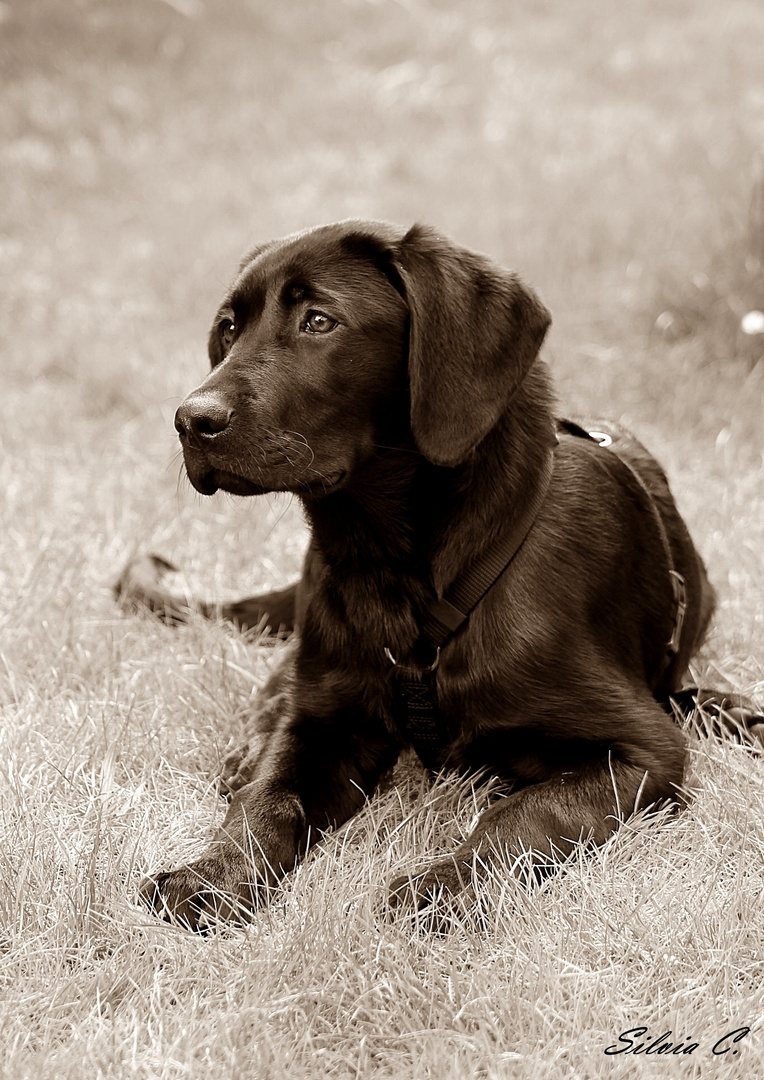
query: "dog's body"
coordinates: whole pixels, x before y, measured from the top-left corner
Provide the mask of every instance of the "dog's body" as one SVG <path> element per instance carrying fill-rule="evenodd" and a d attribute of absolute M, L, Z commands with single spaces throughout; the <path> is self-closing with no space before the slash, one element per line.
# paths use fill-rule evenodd
<path fill-rule="evenodd" d="M 190 925 L 256 905 L 260 890 L 293 866 L 309 835 L 341 823 L 358 809 L 412 738 L 396 702 L 394 660 L 425 670 L 434 662 L 419 633 L 428 604 L 510 531 L 539 490 L 547 458 L 553 456 L 552 480 L 519 551 L 442 650 L 437 667 L 437 720 L 447 766 L 467 771 L 486 769 L 513 784 L 512 794 L 493 805 L 455 855 L 413 878 L 417 904 L 441 888 L 457 892 L 469 877 L 474 855 L 567 852 L 582 836 L 600 844 L 633 808 L 678 799 L 685 761 L 685 740 L 665 707 L 681 683 L 713 611 L 713 592 L 659 466 L 628 432 L 597 422 L 613 443 L 607 449 L 554 424 L 547 374 L 537 355 L 550 319 L 541 303 L 514 275 L 418 226 L 405 233 L 379 223 L 351 222 L 316 229 L 257 249 L 246 258 L 210 333 L 212 374 L 179 408 L 176 420 L 190 480 L 205 495 L 221 488 L 241 495 L 288 489 L 301 496 L 313 535 L 301 586 L 231 606 L 226 613 L 242 625 L 301 626 L 293 662 L 272 683 L 260 727 L 267 737 L 230 760 L 226 781 L 235 794 L 216 840 L 200 862 L 157 877 L 144 891 L 148 901 Z M 159 578 L 132 591 L 173 608 Z M 676 580 L 686 588 L 686 610 L 678 612 Z M 410 891 L 408 878 L 392 887 L 397 901 Z"/>

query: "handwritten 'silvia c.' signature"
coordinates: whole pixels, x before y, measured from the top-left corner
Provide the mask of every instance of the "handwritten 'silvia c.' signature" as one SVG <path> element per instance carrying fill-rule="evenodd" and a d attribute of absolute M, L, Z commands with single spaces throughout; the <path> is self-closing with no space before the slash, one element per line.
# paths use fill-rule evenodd
<path fill-rule="evenodd" d="M 605 1055 L 630 1054 L 656 1054 L 689 1055 L 701 1049 L 701 1044 L 691 1039 L 676 1040 L 671 1029 L 654 1038 L 649 1035 L 645 1026 L 628 1029 L 620 1034 L 616 1043 L 604 1049 Z M 710 1046 L 710 1052 L 717 1056 L 729 1053 L 738 1054 L 739 1050 L 736 1045 L 750 1033 L 750 1027 L 743 1026 L 724 1034 Z"/>

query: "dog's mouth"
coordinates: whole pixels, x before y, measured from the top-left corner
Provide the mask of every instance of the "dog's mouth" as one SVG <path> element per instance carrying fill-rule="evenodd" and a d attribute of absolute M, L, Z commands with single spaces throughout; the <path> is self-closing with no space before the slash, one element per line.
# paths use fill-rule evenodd
<path fill-rule="evenodd" d="M 346 470 L 339 470 L 308 480 L 295 479 L 289 483 L 258 484 L 244 477 L 226 470 L 212 469 L 196 475 L 189 472 L 189 478 L 195 489 L 203 495 L 214 495 L 219 489 L 238 496 L 254 496 L 279 491 L 289 491 L 308 498 L 318 498 L 331 493 L 341 487 L 347 476 Z"/>
<path fill-rule="evenodd" d="M 230 493 L 243 496 L 251 496 L 265 493 L 269 489 L 255 484 L 242 476 L 224 470 L 212 469 L 203 474 L 193 475 L 189 473 L 189 477 L 194 487 L 202 494 L 211 496 L 221 489 Z"/>

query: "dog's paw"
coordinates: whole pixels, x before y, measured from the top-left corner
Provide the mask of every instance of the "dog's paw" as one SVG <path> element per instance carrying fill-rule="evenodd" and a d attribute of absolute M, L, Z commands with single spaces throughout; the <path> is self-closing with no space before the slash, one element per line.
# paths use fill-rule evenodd
<path fill-rule="evenodd" d="M 470 868 L 455 858 L 447 858 L 436 863 L 427 870 L 419 873 L 399 876 L 389 886 L 388 906 L 391 913 L 415 913 L 456 897 L 467 899 L 473 894 Z"/>
<path fill-rule="evenodd" d="M 753 701 L 744 695 L 731 695 L 722 703 L 721 708 L 753 743 L 759 745 L 764 744 L 764 713 Z"/>
<path fill-rule="evenodd" d="M 150 554 L 135 557 L 127 563 L 113 589 L 115 597 L 126 609 L 134 611 L 150 611 L 169 623 L 183 622 L 187 620 L 190 608 L 185 590 L 179 580 L 179 571 L 173 564 L 159 556 Z"/>
<path fill-rule="evenodd" d="M 265 887 L 255 883 L 252 869 L 244 858 L 224 859 L 212 855 L 173 871 L 157 873 L 144 879 L 139 888 L 139 898 L 153 913 L 166 921 L 193 932 L 204 933 L 219 923 L 246 923 L 264 899 Z"/>
<path fill-rule="evenodd" d="M 220 792 L 222 796 L 228 797 L 253 780 L 259 762 L 268 742 L 267 734 L 258 734 L 245 743 L 238 746 L 227 754 L 222 763 L 220 779 Z"/>
<path fill-rule="evenodd" d="M 764 714 L 753 701 L 744 695 L 713 690 L 699 689 L 693 687 L 671 696 L 684 716 L 690 719 L 700 730 L 716 736 L 723 735 L 731 736 L 741 742 L 757 746 L 764 745 Z"/>
<path fill-rule="evenodd" d="M 733 722 L 754 745 L 764 745 L 764 715 L 756 710 L 753 703 L 747 703 L 746 706 L 729 708 L 725 710 L 726 714 Z"/>
<path fill-rule="evenodd" d="M 753 740 L 764 747 L 764 715 L 756 714 L 754 718 L 747 721 L 748 732 Z"/>

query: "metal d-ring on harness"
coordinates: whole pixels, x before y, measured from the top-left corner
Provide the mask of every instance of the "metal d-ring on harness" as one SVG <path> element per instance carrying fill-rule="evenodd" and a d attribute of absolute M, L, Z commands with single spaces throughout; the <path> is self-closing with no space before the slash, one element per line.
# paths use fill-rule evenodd
<path fill-rule="evenodd" d="M 443 646 L 459 628 L 513 560 L 531 529 L 547 493 L 553 472 L 553 451 L 550 450 L 544 463 L 541 479 L 534 495 L 524 513 L 504 540 L 473 562 L 448 588 L 443 596 L 433 599 L 425 609 L 416 650 L 418 654 L 428 647 L 434 658 L 431 664 L 424 666 L 400 663 L 388 648 L 384 648 L 384 654 L 393 666 L 395 685 L 395 713 L 398 721 L 425 767 L 434 772 L 442 768 L 446 760 L 448 745 L 447 735 L 439 721 L 437 695 L 437 671 Z M 685 578 L 674 569 L 670 546 L 660 515 L 656 509 L 656 521 L 668 561 L 675 602 L 675 619 L 671 637 L 666 646 L 668 661 L 678 651 L 686 608 Z M 613 438 L 606 433 L 586 430 L 571 422 L 558 420 L 558 431 L 592 441 L 603 447 L 610 447 Z M 628 464 L 619 458 L 629 470 L 652 501 L 641 479 Z"/>

